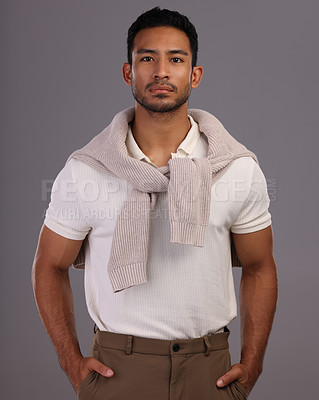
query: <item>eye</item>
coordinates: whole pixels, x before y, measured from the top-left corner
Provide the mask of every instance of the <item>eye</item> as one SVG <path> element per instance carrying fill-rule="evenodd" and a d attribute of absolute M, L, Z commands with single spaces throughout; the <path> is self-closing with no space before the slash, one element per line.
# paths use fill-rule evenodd
<path fill-rule="evenodd" d="M 148 56 L 146 56 L 142 58 L 141 61 L 147 61 L 145 62 L 150 61 L 152 60 L 152 57 Z"/>
<path fill-rule="evenodd" d="M 172 61 L 175 63 L 180 63 L 184 61 L 182 59 L 178 57 L 174 57 L 173 59 L 172 57 Z"/>

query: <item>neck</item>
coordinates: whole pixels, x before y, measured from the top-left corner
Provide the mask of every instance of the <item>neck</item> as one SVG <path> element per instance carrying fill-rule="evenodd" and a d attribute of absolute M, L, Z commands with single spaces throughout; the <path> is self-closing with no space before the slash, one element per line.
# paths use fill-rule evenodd
<path fill-rule="evenodd" d="M 176 111 L 167 113 L 155 113 L 147 110 L 136 102 L 135 109 L 135 117 L 131 127 L 133 135 L 138 145 L 141 149 L 150 159 L 155 158 L 161 158 L 170 157 L 170 153 L 175 153 L 179 145 L 185 138 L 191 126 L 187 113 L 187 103 L 186 103 Z"/>

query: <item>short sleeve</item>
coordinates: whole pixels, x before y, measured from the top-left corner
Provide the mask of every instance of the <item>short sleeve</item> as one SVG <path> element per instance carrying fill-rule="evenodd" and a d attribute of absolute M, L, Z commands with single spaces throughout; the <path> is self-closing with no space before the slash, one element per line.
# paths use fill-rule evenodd
<path fill-rule="evenodd" d="M 71 159 L 58 174 L 54 181 L 51 192 L 50 202 L 45 214 L 44 223 L 48 228 L 60 235 L 67 238 L 77 240 L 83 240 L 89 232 L 91 228 L 89 223 L 89 219 L 85 218 L 86 214 L 83 206 L 83 202 L 81 199 L 80 192 L 77 187 L 77 183 L 74 177 L 73 164 L 74 159 Z"/>
<path fill-rule="evenodd" d="M 253 167 L 248 195 L 243 204 L 236 218 L 230 228 L 231 232 L 241 234 L 249 233 L 263 229 L 271 225 L 271 215 L 269 212 L 270 201 L 267 190 L 267 184 L 263 173 L 259 165 L 254 161 Z"/>

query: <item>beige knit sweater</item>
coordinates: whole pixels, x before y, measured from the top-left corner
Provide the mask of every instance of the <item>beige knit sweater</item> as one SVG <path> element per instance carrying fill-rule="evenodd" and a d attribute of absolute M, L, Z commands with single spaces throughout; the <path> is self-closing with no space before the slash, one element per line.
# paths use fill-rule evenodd
<path fill-rule="evenodd" d="M 250 156 L 258 163 L 256 155 L 250 151 L 231 136 L 217 118 L 205 111 L 192 109 L 187 111 L 199 125 L 199 130 L 207 136 L 209 146 L 207 157 L 199 159 L 193 158 L 181 158 L 169 159 L 168 166 L 157 168 L 129 156 L 125 142 L 128 130 L 128 125 L 134 118 L 134 106 L 117 114 L 110 125 L 97 135 L 86 145 L 69 156 L 67 162 L 73 157 L 82 161 L 106 173 L 111 174 L 126 180 L 131 184 L 133 188 L 122 208 L 116 225 L 112 243 L 111 253 L 107 269 L 114 293 L 133 286 L 147 282 L 147 257 L 149 233 L 149 220 L 150 212 L 154 207 L 158 192 L 168 192 L 169 217 L 171 232 L 170 241 L 197 246 L 203 246 L 205 231 L 209 219 L 212 184 L 225 173 L 232 161 L 239 157 Z M 85 258 L 85 248 L 88 244 L 86 238 L 73 265 L 78 268 L 84 268 Z M 240 264 L 232 244 L 232 258 L 233 266 L 239 266 Z"/>

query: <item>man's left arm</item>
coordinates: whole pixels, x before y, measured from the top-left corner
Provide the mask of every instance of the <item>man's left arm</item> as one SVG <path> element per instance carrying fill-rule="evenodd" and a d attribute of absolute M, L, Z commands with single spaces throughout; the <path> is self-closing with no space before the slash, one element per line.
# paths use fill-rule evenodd
<path fill-rule="evenodd" d="M 227 385 L 236 379 L 241 382 L 249 394 L 262 371 L 263 367 L 263 360 L 275 313 L 278 291 L 276 266 L 273 254 L 273 243 L 272 226 L 266 228 L 255 232 L 244 234 L 238 234 L 232 233 L 237 255 L 242 265 L 242 274 L 240 286 L 241 342 L 241 358 L 240 363 L 233 365 L 230 371 L 218 379 L 217 386 L 222 387 Z"/>

